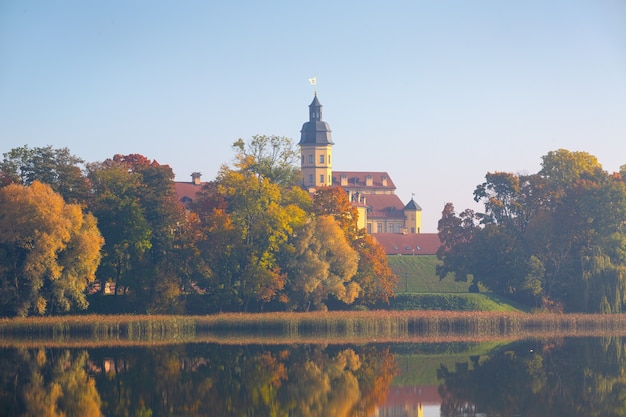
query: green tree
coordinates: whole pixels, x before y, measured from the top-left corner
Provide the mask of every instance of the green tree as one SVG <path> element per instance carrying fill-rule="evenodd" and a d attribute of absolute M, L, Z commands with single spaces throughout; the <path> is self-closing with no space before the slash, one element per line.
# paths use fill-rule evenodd
<path fill-rule="evenodd" d="M 233 149 L 237 152 L 236 157 L 236 165 L 243 167 L 261 177 L 266 178 L 282 187 L 290 187 L 299 184 L 299 169 L 297 165 L 299 161 L 299 154 L 290 138 L 279 136 L 254 135 L 250 141 L 246 143 L 243 139 L 238 139 L 233 145 Z"/>
<path fill-rule="evenodd" d="M 71 154 L 68 148 L 55 149 L 50 146 L 30 148 L 27 145 L 19 148 L 15 148 L 3 154 L 4 158 L 0 165 L 0 187 L 12 183 L 24 185 L 29 185 L 36 181 L 48 184 L 52 189 L 62 195 L 67 202 L 74 204 L 84 204 L 89 197 L 90 185 L 83 173 L 81 167 L 83 160 Z"/>
<path fill-rule="evenodd" d="M 443 261 L 442 265 L 437 266 L 437 273 L 441 280 L 445 278 L 449 273 L 453 273 L 456 281 L 462 282 L 466 282 L 472 273 L 472 264 L 473 260 L 472 245 L 475 235 L 480 231 L 475 214 L 472 210 L 468 209 L 457 216 L 454 207 L 452 203 L 447 203 L 442 212 L 442 217 L 438 223 L 439 238 L 441 243 L 440 247 L 437 252 L 437 257 Z"/>
<path fill-rule="evenodd" d="M 561 149 L 544 155 L 541 169 L 537 174 L 521 176 L 508 173 L 487 173 L 485 182 L 477 187 L 474 193 L 475 200 L 484 203 L 486 213 L 474 215 L 468 212 L 465 218 L 456 216 L 451 205 L 445 207 L 439 229 L 442 245 L 438 253 L 444 264 L 439 269 L 441 278 L 451 271 L 462 279 L 472 274 L 475 282 L 481 282 L 494 291 L 514 297 L 530 303 L 541 302 L 544 307 L 556 308 L 560 305 L 571 311 L 589 311 L 622 312 L 626 282 L 626 239 L 625 231 L 626 207 L 626 189 L 621 174 L 610 175 L 603 171 L 596 158 L 584 152 L 571 152 Z"/>
<path fill-rule="evenodd" d="M 25 316 L 31 314 L 66 312 L 72 308 L 85 309 L 87 305 L 85 290 L 88 284 L 94 280 L 96 269 L 100 261 L 100 251 L 103 241 L 93 216 L 83 213 L 80 206 L 73 204 L 66 204 L 61 196 L 53 191 L 48 185 L 35 181 L 29 186 L 12 184 L 0 189 L 0 265 L 0 285 L 2 309 L 3 314 Z"/>
<path fill-rule="evenodd" d="M 183 208 L 176 200 L 173 181 L 174 175 L 170 167 L 151 160 L 139 154 L 116 155 L 102 163 L 88 164 L 89 177 L 94 185 L 94 196 L 91 208 L 100 221 L 100 227 L 107 242 L 104 251 L 105 262 L 97 275 L 102 283 L 112 281 L 124 291 L 130 290 L 129 294 L 138 310 L 165 312 L 176 306 L 183 287 L 190 288 L 189 282 L 184 282 L 185 278 L 190 279 L 193 274 L 189 271 L 190 264 L 183 264 L 190 256 L 189 249 L 191 234 Z"/>
<path fill-rule="evenodd" d="M 92 163 L 87 166 L 94 193 L 90 208 L 99 221 L 99 227 L 106 243 L 103 248 L 103 258 L 97 273 L 103 294 L 107 284 L 112 283 L 116 289 L 115 294 L 121 292 L 125 293 L 127 289 L 138 290 L 141 284 L 139 278 L 141 269 L 145 264 L 146 253 L 151 247 L 151 241 L 152 231 L 149 223 L 145 217 L 141 202 L 138 197 L 138 189 L 142 186 L 141 179 L 138 175 L 121 165 L 114 163 L 111 159 L 101 163 Z"/>

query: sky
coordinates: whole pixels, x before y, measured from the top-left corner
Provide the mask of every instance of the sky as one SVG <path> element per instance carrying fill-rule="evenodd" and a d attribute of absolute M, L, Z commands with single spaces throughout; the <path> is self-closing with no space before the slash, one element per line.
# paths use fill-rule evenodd
<path fill-rule="evenodd" d="M 84 1 L 17 0 L 0 2 L 0 154 L 23 145 L 65 147 L 87 162 L 101 161 L 116 154 L 138 153 L 172 167 L 178 181 L 189 181 L 191 172 L 202 172 L 204 181 L 214 179 L 220 166 L 234 161 L 233 142 L 259 134 L 285 136 L 297 143 L 315 91 L 307 79 L 316 76 L 318 97 L 333 135 L 333 168 L 344 171 L 386 171 L 395 183 L 398 195 L 406 204 L 412 196 L 423 209 L 422 232 L 435 232 L 445 203 L 452 202 L 458 213 L 466 208 L 481 209 L 473 200 L 473 192 L 488 172 L 537 173 L 541 168 L 541 157 L 556 149 L 588 152 L 596 157 L 608 173 L 626 164 L 626 2 L 622 0 L 469 1 L 465 0 L 349 1 L 184 1 L 128 0 Z"/>

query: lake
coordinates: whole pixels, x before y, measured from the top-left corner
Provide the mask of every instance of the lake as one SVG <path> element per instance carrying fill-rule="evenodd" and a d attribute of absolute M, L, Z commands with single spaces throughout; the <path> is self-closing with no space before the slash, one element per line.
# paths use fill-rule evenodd
<path fill-rule="evenodd" d="M 57 344 L 41 348 L 26 343 L 0 348 L 0 416 L 114 416 L 137 417 L 186 416 L 365 416 L 369 417 L 414 416 L 436 417 L 467 416 L 570 416 L 626 416 L 626 363 L 623 336 L 561 337 L 547 339 L 466 341 L 393 343 L 281 343 L 246 344 L 232 343 L 126 344 L 101 347 L 94 345 L 64 347 Z"/>

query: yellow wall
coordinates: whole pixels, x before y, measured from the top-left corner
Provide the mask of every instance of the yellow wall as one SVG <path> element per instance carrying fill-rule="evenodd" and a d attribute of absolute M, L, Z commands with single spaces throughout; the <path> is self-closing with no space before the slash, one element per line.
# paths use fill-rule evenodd
<path fill-rule="evenodd" d="M 301 146 L 301 167 L 303 183 L 305 187 L 313 188 L 320 186 L 327 186 L 332 185 L 332 148 L 329 144 L 325 146 Z M 323 162 L 320 162 L 320 156 L 323 156 Z M 312 175 L 313 182 L 311 184 L 310 179 Z M 320 176 L 323 176 L 323 181 L 320 180 Z"/>

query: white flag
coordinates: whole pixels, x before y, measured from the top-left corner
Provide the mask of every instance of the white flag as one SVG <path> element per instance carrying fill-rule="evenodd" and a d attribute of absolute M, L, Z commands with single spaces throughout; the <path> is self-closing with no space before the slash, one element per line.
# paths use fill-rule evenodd
<path fill-rule="evenodd" d="M 309 81 L 311 85 L 316 85 L 316 77 L 312 77 L 314 78 L 309 78 Z"/>

